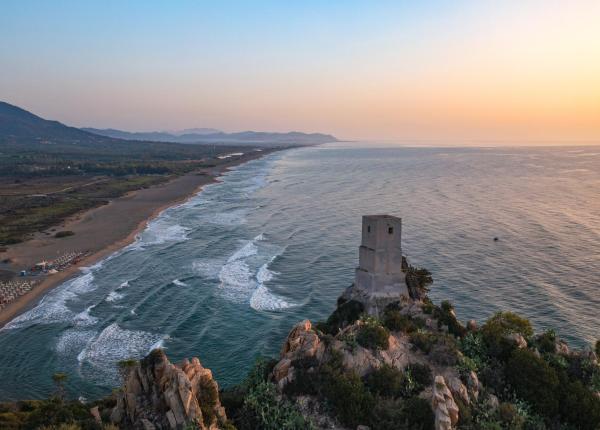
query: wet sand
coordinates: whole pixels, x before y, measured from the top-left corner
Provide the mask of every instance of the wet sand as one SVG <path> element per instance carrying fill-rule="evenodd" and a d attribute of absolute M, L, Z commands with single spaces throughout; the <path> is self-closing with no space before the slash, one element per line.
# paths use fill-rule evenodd
<path fill-rule="evenodd" d="M 68 219 L 59 226 L 56 226 L 57 230 L 69 230 L 75 232 L 73 236 L 58 238 L 39 232 L 33 238 L 22 243 L 10 246 L 7 252 L 0 254 L 1 259 L 11 259 L 10 264 L 3 264 L 1 269 L 7 269 L 17 273 L 43 260 L 52 260 L 68 252 L 75 251 L 90 251 L 81 262 L 53 275 L 41 276 L 39 284 L 31 291 L 16 300 L 0 311 L 0 327 L 39 302 L 44 294 L 80 272 L 79 268 L 93 264 L 134 241 L 137 234 L 164 209 L 186 200 L 197 193 L 204 185 L 216 181 L 223 172 L 230 168 L 269 153 L 274 150 L 265 150 L 261 152 L 253 151 L 230 160 L 224 160 L 214 168 L 201 169 L 175 178 L 167 182 L 145 189 L 134 191 L 113 200 L 107 204 L 78 214 Z"/>

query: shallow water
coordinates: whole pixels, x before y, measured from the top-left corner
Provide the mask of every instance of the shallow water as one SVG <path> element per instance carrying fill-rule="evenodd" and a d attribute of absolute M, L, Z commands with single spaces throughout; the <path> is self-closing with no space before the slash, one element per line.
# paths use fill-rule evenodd
<path fill-rule="evenodd" d="M 108 393 L 117 383 L 116 361 L 141 356 L 156 346 L 164 347 L 172 361 L 195 355 L 212 370 L 222 386 L 239 382 L 258 354 L 276 355 L 291 325 L 302 319 L 320 320 L 329 315 L 340 292 L 352 282 L 360 236 L 360 215 L 370 213 L 389 213 L 403 217 L 403 248 L 411 263 L 429 268 L 436 279 L 431 292 L 433 300 L 452 299 L 460 319 L 483 319 L 499 309 L 510 309 L 529 317 L 540 330 L 551 326 L 571 342 L 580 345 L 600 337 L 600 197 L 600 148 L 486 149 L 387 148 L 375 149 L 340 144 L 278 152 L 238 168 L 182 205 L 166 210 L 141 233 L 136 242 L 49 293 L 40 304 L 0 331 L 0 399 L 44 397 L 52 391 L 51 374 L 61 370 L 71 375 L 67 386 L 71 395 L 92 398 Z"/>

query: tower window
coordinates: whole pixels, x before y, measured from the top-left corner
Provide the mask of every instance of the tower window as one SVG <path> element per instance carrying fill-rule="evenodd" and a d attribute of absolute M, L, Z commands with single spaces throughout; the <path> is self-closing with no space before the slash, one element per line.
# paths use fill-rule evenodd
<path fill-rule="evenodd" d="M 394 229 L 392 228 L 394 227 L 388 227 L 388 232 L 389 234 L 393 234 Z"/>
<path fill-rule="evenodd" d="M 371 231 L 371 229 L 370 224 L 367 228 L 367 232 L 370 233 Z"/>

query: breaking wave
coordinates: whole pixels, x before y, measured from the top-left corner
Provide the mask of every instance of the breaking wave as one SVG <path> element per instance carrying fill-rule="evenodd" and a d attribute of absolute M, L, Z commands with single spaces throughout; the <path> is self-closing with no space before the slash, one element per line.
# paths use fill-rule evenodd
<path fill-rule="evenodd" d="M 80 313 L 75 313 L 67 307 L 67 302 L 76 298 L 80 295 L 92 291 L 96 288 L 94 281 L 94 276 L 92 269 L 100 267 L 100 264 L 87 268 L 81 268 L 84 274 L 65 283 L 49 293 L 32 309 L 22 314 L 14 319 L 2 329 L 8 330 L 26 327 L 35 324 L 48 324 L 73 321 L 85 324 L 92 322 L 93 317 L 89 317 L 89 311 L 91 307 Z"/>
<path fill-rule="evenodd" d="M 103 371 L 109 375 L 116 376 L 116 364 L 121 360 L 132 358 L 141 358 L 155 345 L 159 342 L 164 339 L 163 335 L 136 330 L 129 330 L 121 328 L 117 323 L 112 323 L 104 329 L 84 347 L 77 356 L 77 359 L 80 364 L 88 364 Z"/>

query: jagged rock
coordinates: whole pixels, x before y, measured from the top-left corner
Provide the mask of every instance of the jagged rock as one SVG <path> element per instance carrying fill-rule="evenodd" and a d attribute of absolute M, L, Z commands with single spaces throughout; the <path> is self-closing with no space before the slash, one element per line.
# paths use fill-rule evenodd
<path fill-rule="evenodd" d="M 570 354 L 570 350 L 567 343 L 561 340 L 557 339 L 555 345 L 555 352 L 562 355 L 568 355 Z"/>
<path fill-rule="evenodd" d="M 472 370 L 467 377 L 467 386 L 470 396 L 473 400 L 478 400 L 481 387 L 481 384 L 476 373 Z"/>
<path fill-rule="evenodd" d="M 528 345 L 526 340 L 525 339 L 521 334 L 517 333 L 511 333 L 507 335 L 506 334 L 506 339 L 513 341 L 517 346 L 520 350 L 521 349 L 527 348 Z"/>
<path fill-rule="evenodd" d="M 487 403 L 492 411 L 496 411 L 499 407 L 499 399 L 494 395 L 493 394 L 489 394 L 488 396 Z"/>
<path fill-rule="evenodd" d="M 96 423 L 101 424 L 102 422 L 101 415 L 100 417 L 99 407 L 97 406 L 95 406 L 90 409 L 90 412 L 94 419 Z"/>
<path fill-rule="evenodd" d="M 478 326 L 477 322 L 473 319 L 472 319 L 467 322 L 466 327 L 468 331 L 474 332 L 478 330 Z"/>
<path fill-rule="evenodd" d="M 312 328 L 312 323 L 308 320 L 304 320 L 296 325 L 290 332 L 283 346 L 280 356 L 280 360 L 275 366 L 273 370 L 273 378 L 281 390 L 282 388 L 294 379 L 294 369 L 292 365 L 294 360 L 314 357 L 318 359 L 322 358 L 324 347 L 317 334 Z"/>
<path fill-rule="evenodd" d="M 187 359 L 179 366 L 170 363 L 162 350 L 154 350 L 137 365 L 128 372 L 122 393 L 117 396 L 117 404 L 111 414 L 111 420 L 122 427 L 148 430 L 157 429 L 175 429 L 182 428 L 191 423 L 195 423 L 196 427 L 201 430 L 214 430 L 219 428 L 219 424 L 227 421 L 224 408 L 220 405 L 218 386 L 214 380 L 211 371 L 203 367 L 196 357 L 190 363 Z"/>
<path fill-rule="evenodd" d="M 459 415 L 459 409 L 443 376 L 439 375 L 435 376 L 432 398 L 432 406 L 435 417 L 435 430 L 450 430 L 455 426 L 458 421 Z"/>
<path fill-rule="evenodd" d="M 447 385 L 454 397 L 454 398 L 458 398 L 463 401 L 463 403 L 467 404 L 471 403 L 470 402 L 469 394 L 466 386 L 461 382 L 459 378 L 453 376 L 451 377 L 445 378 L 447 382 Z"/>

